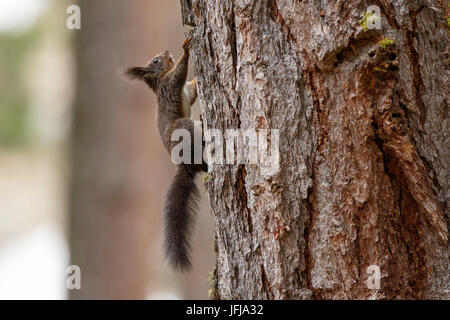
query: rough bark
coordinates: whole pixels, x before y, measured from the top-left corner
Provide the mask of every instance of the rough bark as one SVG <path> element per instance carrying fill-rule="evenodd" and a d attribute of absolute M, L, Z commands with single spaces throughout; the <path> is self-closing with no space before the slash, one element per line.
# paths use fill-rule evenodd
<path fill-rule="evenodd" d="M 218 1 L 182 0 L 183 23 L 193 26 L 193 61 L 198 83 L 204 128 L 280 129 L 280 172 L 267 177 L 256 165 L 214 165 L 207 186 L 211 209 L 215 219 L 217 258 L 214 287 L 216 299 L 448 299 L 450 295 L 448 228 L 450 191 L 448 166 L 450 162 L 448 121 L 449 79 L 448 60 L 448 28 L 445 17 L 446 3 L 437 0 L 379 1 L 340 0 L 334 1 L 263 0 L 257 1 L 225 0 Z M 382 8 L 381 29 L 364 30 L 357 22 L 372 3 Z M 371 264 L 381 269 L 381 285 L 379 289 L 370 289 L 367 284 Z M 378 41 L 391 37 L 395 43 L 383 50 Z"/>

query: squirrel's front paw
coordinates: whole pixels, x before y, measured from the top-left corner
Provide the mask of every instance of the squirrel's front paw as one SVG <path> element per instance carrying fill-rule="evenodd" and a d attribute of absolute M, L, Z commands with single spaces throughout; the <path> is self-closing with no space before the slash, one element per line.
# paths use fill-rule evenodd
<path fill-rule="evenodd" d="M 185 39 L 183 45 L 184 46 L 182 46 L 185 51 L 189 51 L 190 50 L 190 46 L 192 39 L 193 38 L 189 37 Z"/>

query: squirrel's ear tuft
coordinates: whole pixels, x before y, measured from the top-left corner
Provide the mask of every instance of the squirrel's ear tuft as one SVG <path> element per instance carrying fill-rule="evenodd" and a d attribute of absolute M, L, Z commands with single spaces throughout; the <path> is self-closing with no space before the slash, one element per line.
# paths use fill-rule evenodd
<path fill-rule="evenodd" d="M 124 74 L 133 80 L 137 79 L 142 80 L 144 79 L 148 72 L 148 69 L 144 67 L 130 67 L 132 68 L 127 68 L 124 72 Z"/>

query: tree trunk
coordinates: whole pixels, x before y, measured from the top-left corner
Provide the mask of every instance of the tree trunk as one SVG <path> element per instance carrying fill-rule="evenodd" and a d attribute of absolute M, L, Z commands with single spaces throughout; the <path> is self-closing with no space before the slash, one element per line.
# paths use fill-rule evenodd
<path fill-rule="evenodd" d="M 77 57 L 78 79 L 72 137 L 72 176 L 70 198 L 70 231 L 71 263 L 81 267 L 81 290 L 70 290 L 70 297 L 74 299 L 133 299 L 174 297 L 193 298 L 208 298 L 208 285 L 205 280 L 207 272 L 211 269 L 213 258 L 211 243 L 207 241 L 211 236 L 210 218 L 205 209 L 208 205 L 202 205 L 198 217 L 192 252 L 194 271 L 176 277 L 164 259 L 163 246 L 163 217 L 162 210 L 166 192 L 176 171 L 176 166 L 172 164 L 161 142 L 155 124 L 157 98 L 146 86 L 128 81 L 119 71 L 123 68 L 146 63 L 152 56 L 166 49 L 178 57 L 182 52 L 181 44 L 184 39 L 183 28 L 180 19 L 180 3 L 164 0 L 131 0 L 123 1 L 97 0 L 81 0 L 80 4 L 81 10 L 81 31 L 74 31 Z"/>
<path fill-rule="evenodd" d="M 211 209 L 215 219 L 217 258 L 213 290 L 217 299 L 450 299 L 448 227 L 450 190 L 448 166 L 450 162 L 448 121 L 449 79 L 448 28 L 445 16 L 446 4 L 441 1 L 373 1 L 347 0 L 327 1 L 269 0 L 253 1 L 227 0 L 216 1 L 182 0 L 183 22 L 193 27 L 192 59 L 198 82 L 204 129 L 279 129 L 280 171 L 269 175 L 255 165 L 213 165 L 207 187 Z M 371 4 L 376 4 L 381 10 L 381 29 L 368 29 L 361 16 Z M 374 278 L 379 273 L 379 286 Z"/>
<path fill-rule="evenodd" d="M 160 236 L 160 204 L 163 200 L 160 190 L 162 182 L 171 174 L 167 167 L 160 164 L 167 163 L 165 155 L 154 151 L 161 147 L 153 125 L 154 102 L 148 91 L 124 80 L 126 79 L 117 71 L 134 63 L 144 63 L 156 42 L 161 45 L 164 39 L 152 35 L 145 41 L 141 40 L 148 37 L 145 30 L 152 30 L 159 19 L 150 20 L 148 12 L 156 12 L 149 1 L 133 1 L 133 6 L 124 1 L 115 1 L 113 6 L 109 0 L 81 1 L 82 29 L 76 33 L 76 45 L 78 68 L 77 100 L 74 109 L 72 144 L 72 175 L 70 207 L 70 233 L 71 263 L 81 267 L 81 290 L 70 290 L 70 299 L 142 299 L 164 287 L 160 282 L 162 265 L 155 262 L 150 264 L 150 255 L 163 257 L 155 248 Z"/>

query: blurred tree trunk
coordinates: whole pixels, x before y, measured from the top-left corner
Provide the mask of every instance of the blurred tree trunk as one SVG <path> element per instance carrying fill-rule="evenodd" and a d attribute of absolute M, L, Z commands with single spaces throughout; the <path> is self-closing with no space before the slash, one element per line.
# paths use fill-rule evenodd
<path fill-rule="evenodd" d="M 215 231 L 218 251 L 214 283 L 215 297 L 222 299 L 450 299 L 449 248 L 447 238 L 450 190 L 448 166 L 450 162 L 448 120 L 448 29 L 445 19 L 446 4 L 439 0 L 419 1 L 325 1 L 269 0 L 253 1 L 229 0 L 218 1 L 182 0 L 183 22 L 194 27 L 193 60 L 198 81 L 205 128 L 280 129 L 280 172 L 265 176 L 257 165 L 212 166 L 212 179 L 207 186 L 212 211 L 215 218 Z M 363 30 L 358 21 L 372 3 L 378 4 L 381 14 L 381 29 Z M 378 41 L 391 37 L 395 42 L 382 49 Z M 373 279 L 380 270 L 380 287 Z"/>
<path fill-rule="evenodd" d="M 177 56 L 182 53 L 181 47 L 184 37 L 179 3 L 165 0 L 152 1 L 144 0 L 114 1 L 104 0 L 88 1 L 80 1 L 82 21 L 82 29 L 76 32 L 76 43 L 78 75 L 77 100 L 74 109 L 72 144 L 72 170 L 70 222 L 71 263 L 81 266 L 82 290 L 70 290 L 70 297 L 75 299 L 164 298 L 168 295 L 189 298 L 207 298 L 208 285 L 205 279 L 212 261 L 210 217 L 204 209 L 199 214 L 193 253 L 194 270 L 188 274 L 175 276 L 167 266 L 162 251 L 162 210 L 165 194 L 176 168 L 168 158 L 155 127 L 156 97 L 143 85 L 127 81 L 118 71 L 122 68 L 146 63 L 154 54 L 167 49 Z"/>
<path fill-rule="evenodd" d="M 82 29 L 76 32 L 76 43 L 78 70 L 77 100 L 74 109 L 72 149 L 72 172 L 70 224 L 71 263 L 81 267 L 81 290 L 70 290 L 70 299 L 146 299 L 150 273 L 156 272 L 149 263 L 151 240 L 156 241 L 159 235 L 159 204 L 163 199 L 154 196 L 161 186 L 157 181 L 162 181 L 168 170 L 150 175 L 162 162 L 151 148 L 159 148 L 158 139 L 150 140 L 155 136 L 151 119 L 154 109 L 150 102 L 150 94 L 141 94 L 137 87 L 127 82 L 117 71 L 133 63 L 144 63 L 150 50 L 148 42 L 141 43 L 151 25 L 145 23 L 149 6 L 147 1 L 133 1 L 132 5 L 125 1 L 85 1 L 80 2 L 82 18 Z"/>

